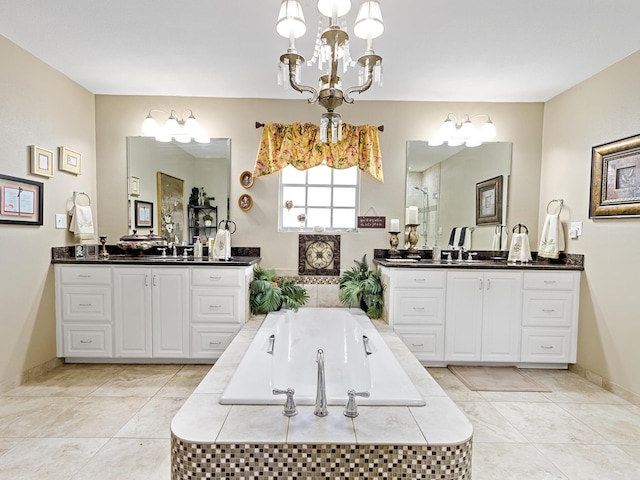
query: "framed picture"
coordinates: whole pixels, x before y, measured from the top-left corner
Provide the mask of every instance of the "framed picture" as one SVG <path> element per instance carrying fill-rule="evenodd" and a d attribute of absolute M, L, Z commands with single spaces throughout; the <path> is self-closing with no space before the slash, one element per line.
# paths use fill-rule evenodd
<path fill-rule="evenodd" d="M 501 175 L 476 184 L 476 225 L 489 224 L 502 224 L 502 198 L 503 176 Z"/>
<path fill-rule="evenodd" d="M 153 203 L 149 202 L 136 200 L 135 203 L 135 228 L 153 228 Z"/>
<path fill-rule="evenodd" d="M 244 194 L 239 197 L 238 202 L 239 207 L 244 211 L 247 211 L 251 209 L 253 205 L 253 200 L 251 196 L 247 194 Z"/>
<path fill-rule="evenodd" d="M 131 196 L 139 196 L 140 194 L 140 181 L 139 177 L 131 176 L 129 185 L 130 193 Z"/>
<path fill-rule="evenodd" d="M 640 216 L 640 135 L 639 135 L 592 147 L 591 184 L 589 218 L 608 218 Z"/>
<path fill-rule="evenodd" d="M 298 275 L 304 275 L 335 276 L 340 276 L 340 235 L 308 234 L 301 234 L 299 237 L 299 252 Z"/>
<path fill-rule="evenodd" d="M 243 187 L 247 189 L 251 187 L 252 186 L 254 182 L 254 178 L 252 173 L 248 171 L 243 171 L 241 175 L 240 176 L 240 182 Z"/>
<path fill-rule="evenodd" d="M 158 215 L 160 235 L 168 242 L 172 242 L 176 240 L 180 242 L 184 241 L 185 212 L 184 209 L 184 180 L 169 175 L 162 172 L 157 172 Z"/>
<path fill-rule="evenodd" d="M 54 173 L 53 162 L 53 152 L 44 148 L 33 145 L 31 148 L 31 173 L 34 174 L 49 177 L 53 177 Z"/>
<path fill-rule="evenodd" d="M 43 203 L 44 187 L 43 183 L 4 175 L 0 175 L 0 224 L 43 225 Z"/>
<path fill-rule="evenodd" d="M 60 154 L 59 169 L 77 175 L 81 174 L 81 154 L 65 147 L 60 147 Z"/>

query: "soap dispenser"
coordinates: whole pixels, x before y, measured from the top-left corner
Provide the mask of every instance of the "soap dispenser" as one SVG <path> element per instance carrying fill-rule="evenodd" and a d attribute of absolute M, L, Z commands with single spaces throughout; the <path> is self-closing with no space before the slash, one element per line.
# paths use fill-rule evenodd
<path fill-rule="evenodd" d="M 196 238 L 196 242 L 194 244 L 194 258 L 202 258 L 203 252 L 202 244 L 200 241 L 200 237 Z"/>
<path fill-rule="evenodd" d="M 441 249 L 438 243 L 438 242 L 437 238 L 434 245 L 432 248 L 432 260 L 435 261 L 440 261 L 441 259 Z"/>

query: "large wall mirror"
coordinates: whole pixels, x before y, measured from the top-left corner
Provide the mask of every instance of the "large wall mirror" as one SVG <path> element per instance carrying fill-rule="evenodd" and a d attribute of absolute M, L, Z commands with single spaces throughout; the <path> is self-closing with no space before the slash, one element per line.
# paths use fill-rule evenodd
<path fill-rule="evenodd" d="M 214 234 L 218 222 L 229 217 L 230 166 L 230 138 L 213 139 L 207 144 L 196 143 L 160 142 L 151 137 L 127 137 L 127 150 L 129 185 L 129 233 L 135 229 L 145 233 L 152 230 L 168 241 L 191 244 L 196 234 L 204 241 Z M 199 203 L 189 202 L 194 188 L 207 195 Z M 211 215 L 213 220 L 205 221 L 205 215 Z"/>
<path fill-rule="evenodd" d="M 425 141 L 407 141 L 406 207 L 417 207 L 418 211 L 420 240 L 418 248 L 431 248 L 437 240 L 442 249 L 447 248 L 452 229 L 462 227 L 467 227 L 466 245 L 473 249 L 490 250 L 494 245 L 494 235 L 499 227 L 506 225 L 508 208 L 507 197 L 512 154 L 512 144 L 507 142 L 486 143 L 476 147 L 456 146 L 431 146 Z M 501 203 L 498 198 L 495 205 L 502 207 L 497 216 L 501 218 L 501 222 L 477 223 L 477 209 L 476 200 L 478 185 L 502 176 Z M 503 234 L 500 249 L 506 249 L 506 235 Z"/>

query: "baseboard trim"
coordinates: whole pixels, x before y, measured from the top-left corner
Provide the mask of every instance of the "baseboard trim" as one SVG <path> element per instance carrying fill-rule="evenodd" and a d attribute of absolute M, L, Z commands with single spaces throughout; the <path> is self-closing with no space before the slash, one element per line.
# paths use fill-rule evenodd
<path fill-rule="evenodd" d="M 0 383 L 0 394 L 3 394 L 13 389 L 58 367 L 64 363 L 62 358 L 54 358 L 34 367 L 33 367 L 10 379 L 4 381 Z"/>
<path fill-rule="evenodd" d="M 640 407 L 640 395 L 630 391 L 606 378 L 599 375 L 590 370 L 576 364 L 569 365 L 569 370 L 578 375 L 584 378 L 590 382 L 610 392 L 635 405 Z"/>

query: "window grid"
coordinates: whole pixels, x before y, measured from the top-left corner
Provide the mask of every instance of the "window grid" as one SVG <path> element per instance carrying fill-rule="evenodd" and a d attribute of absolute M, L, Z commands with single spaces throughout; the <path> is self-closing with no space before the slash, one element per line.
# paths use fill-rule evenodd
<path fill-rule="evenodd" d="M 280 206 L 279 231 L 313 232 L 316 225 L 309 223 L 309 210 L 317 211 L 324 210 L 329 210 L 329 223 L 322 226 L 325 232 L 337 232 L 356 231 L 359 193 L 359 173 L 356 166 L 351 168 L 357 169 L 354 184 L 335 184 L 334 169 L 329 169 L 331 173 L 329 182 L 319 183 L 314 183 L 314 167 L 304 171 L 304 183 L 285 183 L 282 172 L 280 176 Z M 309 192 L 310 188 L 328 188 L 332 191 L 327 205 L 309 205 Z M 296 201 L 291 209 L 287 209 L 285 205 L 286 199 L 284 191 L 288 188 L 304 188 L 304 196 L 303 205 Z M 354 201 L 353 206 L 334 206 L 336 191 L 342 190 L 354 190 Z M 336 213 L 341 212 L 348 212 L 349 210 L 353 211 L 352 228 L 336 227 Z M 307 219 L 304 226 L 300 226 L 296 219 L 298 215 L 304 213 Z M 285 220 L 288 216 L 289 225 L 285 225 Z M 291 225 L 292 221 L 296 225 Z"/>

